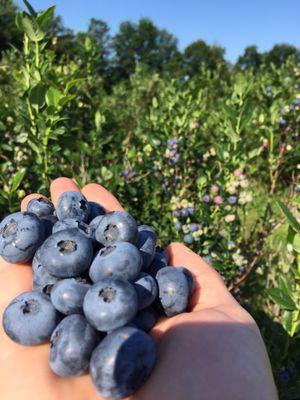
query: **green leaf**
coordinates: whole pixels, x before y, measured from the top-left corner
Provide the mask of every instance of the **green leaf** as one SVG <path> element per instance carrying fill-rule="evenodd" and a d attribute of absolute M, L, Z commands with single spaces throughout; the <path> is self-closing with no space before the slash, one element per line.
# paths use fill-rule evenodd
<path fill-rule="evenodd" d="M 45 101 L 46 87 L 44 84 L 40 83 L 38 83 L 38 84 L 31 88 L 29 95 L 29 100 L 32 106 L 34 106 L 40 108 L 44 105 Z"/>
<path fill-rule="evenodd" d="M 159 107 L 158 106 L 158 102 L 156 97 L 153 97 L 152 102 L 152 106 L 155 108 Z"/>
<path fill-rule="evenodd" d="M 289 335 L 291 331 L 293 326 L 293 312 L 291 311 L 285 311 L 283 313 L 281 321 L 284 328 Z"/>
<path fill-rule="evenodd" d="M 24 13 L 18 13 L 16 17 L 16 23 L 19 29 L 23 31 L 28 37 L 30 40 L 35 42 L 39 41 L 43 39 L 45 35 L 43 31 L 40 28 L 37 22 L 27 14 L 23 12 Z"/>
<path fill-rule="evenodd" d="M 31 5 L 27 0 L 23 0 L 24 3 L 28 10 L 31 15 L 31 16 L 36 17 L 37 14 L 33 7 Z"/>
<path fill-rule="evenodd" d="M 281 200 L 277 200 L 277 203 L 281 209 L 281 210 L 288 220 L 289 223 L 295 231 L 300 233 L 300 225 L 289 209 Z"/>
<path fill-rule="evenodd" d="M 297 310 L 297 307 L 290 295 L 278 288 L 272 288 L 267 291 L 267 292 L 274 302 L 284 309 L 289 310 Z"/>
<path fill-rule="evenodd" d="M 44 11 L 37 17 L 37 21 L 40 27 L 43 27 L 48 25 L 52 19 L 54 15 L 55 8 L 57 8 L 54 6 L 52 6 L 50 7 Z"/>
<path fill-rule="evenodd" d="M 73 80 L 72 80 L 68 82 L 64 91 L 66 93 L 68 93 L 72 87 L 79 83 L 80 83 L 86 79 L 82 78 L 78 78 Z"/>
<path fill-rule="evenodd" d="M 62 95 L 62 93 L 57 89 L 53 87 L 51 87 L 47 90 L 46 95 L 46 102 L 48 106 L 52 106 L 56 108 L 59 104 L 59 100 L 61 99 Z"/>
<path fill-rule="evenodd" d="M 299 254 L 300 254 L 300 235 L 298 232 L 294 237 L 293 243 L 293 247 L 295 251 Z"/>
<path fill-rule="evenodd" d="M 70 95 L 64 96 L 59 100 L 59 105 L 62 106 L 63 106 L 75 98 L 77 96 L 74 94 Z"/>
<path fill-rule="evenodd" d="M 17 190 L 21 183 L 25 175 L 26 170 L 24 169 L 19 171 L 18 171 L 13 175 L 12 180 L 12 184 L 10 190 L 10 192 L 15 192 Z"/>
<path fill-rule="evenodd" d="M 237 113 L 233 108 L 226 104 L 225 103 L 223 107 L 226 114 L 230 119 L 233 125 L 235 126 L 237 121 Z"/>
<path fill-rule="evenodd" d="M 283 276 L 279 276 L 278 279 L 279 288 L 287 295 L 290 296 L 290 292 L 292 291 L 292 287 L 291 283 L 287 281 L 287 279 Z"/>

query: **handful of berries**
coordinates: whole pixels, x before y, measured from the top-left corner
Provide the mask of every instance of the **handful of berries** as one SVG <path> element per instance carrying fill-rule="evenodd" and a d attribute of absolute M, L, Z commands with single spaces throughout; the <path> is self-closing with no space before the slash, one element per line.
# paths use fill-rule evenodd
<path fill-rule="evenodd" d="M 167 252 L 157 246 L 157 236 L 153 228 L 147 225 L 139 225 L 131 215 L 124 211 L 107 212 L 100 204 L 88 201 L 79 191 L 66 191 L 59 198 L 56 209 L 51 201 L 43 197 L 32 199 L 28 204 L 26 212 L 16 212 L 4 218 L 0 225 L 0 255 L 9 263 L 24 263 L 31 262 L 33 271 L 32 290 L 19 295 L 8 305 L 3 315 L 3 328 L 11 339 L 23 345 L 36 345 L 50 340 L 49 360 L 51 369 L 60 376 L 79 376 L 89 371 L 96 388 L 102 396 L 108 399 L 119 399 L 129 396 L 145 382 L 155 365 L 156 353 L 154 342 L 148 332 L 152 329 L 160 315 L 171 317 L 186 311 L 189 299 L 194 289 L 194 282 L 190 271 L 183 267 L 169 267 Z"/>

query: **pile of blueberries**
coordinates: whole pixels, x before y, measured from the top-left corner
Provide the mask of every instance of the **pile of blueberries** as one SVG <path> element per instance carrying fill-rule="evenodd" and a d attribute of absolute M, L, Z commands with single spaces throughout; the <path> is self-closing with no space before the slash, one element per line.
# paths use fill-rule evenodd
<path fill-rule="evenodd" d="M 157 237 L 152 227 L 145 225 L 138 226 L 134 218 L 125 211 L 106 212 L 100 204 L 88 201 L 79 191 L 69 191 L 62 194 L 55 209 L 51 201 L 42 197 L 30 200 L 26 212 L 16 212 L 4 218 L 0 225 L 0 255 L 9 263 L 24 263 L 31 262 L 33 271 L 32 290 L 19 295 L 8 305 L 3 315 L 3 328 L 11 339 L 23 345 L 37 345 L 50 339 L 49 361 L 51 369 L 60 376 L 78 376 L 89 371 L 96 388 L 103 397 L 109 399 L 120 399 L 128 396 L 144 383 L 153 369 L 156 359 L 155 345 L 148 333 L 161 315 L 170 317 L 186 311 L 189 299 L 194 289 L 193 277 L 185 267 L 168 267 L 168 253 L 156 245 Z"/>

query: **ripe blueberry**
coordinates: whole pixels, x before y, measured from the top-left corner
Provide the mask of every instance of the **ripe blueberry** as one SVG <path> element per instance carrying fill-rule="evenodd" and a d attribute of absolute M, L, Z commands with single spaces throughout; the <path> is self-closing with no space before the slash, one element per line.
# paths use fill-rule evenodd
<path fill-rule="evenodd" d="M 83 306 L 84 313 L 89 323 L 97 329 L 97 330 L 107 332 L 118 328 L 125 325 L 135 317 L 138 309 L 138 301 L 136 292 L 132 284 L 127 281 L 120 279 L 105 278 L 92 286 L 88 291 L 84 299 Z"/>
<path fill-rule="evenodd" d="M 141 225 L 139 226 L 138 227 L 138 237 L 136 246 L 140 250 L 143 260 L 143 270 L 146 270 L 154 259 L 155 251 L 156 246 L 157 236 L 155 232 L 152 227 L 145 225 Z"/>
<path fill-rule="evenodd" d="M 4 218 L 0 225 L 0 254 L 7 262 L 14 263 L 20 263 L 29 261 L 33 256 L 35 252 L 44 239 L 44 235 L 45 235 L 43 227 L 38 217 L 34 214 L 26 212 L 16 212 Z"/>
<path fill-rule="evenodd" d="M 89 223 L 95 219 L 96 217 L 104 215 L 106 213 L 104 207 L 96 202 L 88 201 L 89 211 L 88 221 Z"/>
<path fill-rule="evenodd" d="M 136 316 L 132 321 L 131 324 L 137 328 L 146 332 L 149 332 L 154 326 L 157 320 L 157 314 L 153 308 L 149 307 L 139 311 L 138 312 Z"/>
<path fill-rule="evenodd" d="M 91 265 L 89 272 L 90 277 L 94 283 L 106 277 L 120 278 L 131 281 L 135 280 L 141 271 L 142 259 L 140 252 L 133 244 L 126 242 L 118 242 L 100 250 Z"/>
<path fill-rule="evenodd" d="M 179 314 L 185 311 L 187 307 L 188 303 L 189 295 L 189 285 L 188 281 L 184 272 L 174 267 L 164 267 L 158 271 L 156 277 L 158 285 L 159 293 L 159 297 L 160 303 L 167 317 L 171 317 L 175 315 Z"/>
<path fill-rule="evenodd" d="M 39 253 L 40 262 L 43 264 L 50 274 L 61 278 L 78 276 L 85 272 L 89 268 L 93 255 L 93 248 L 91 239 L 89 239 L 81 234 L 77 229 L 67 229 L 69 230 L 60 231 L 53 234 L 44 242 Z"/>
<path fill-rule="evenodd" d="M 90 371 L 94 385 L 104 398 L 115 399 L 121 399 L 130 395 L 146 381 L 150 374 L 154 366 L 156 359 L 156 352 L 154 343 L 150 336 L 142 331 L 132 327 L 124 327 L 118 329 L 105 337 L 93 352 L 90 363 Z"/>
<path fill-rule="evenodd" d="M 34 198 L 30 200 L 27 206 L 27 212 L 30 212 L 36 214 L 39 218 L 45 217 L 51 215 L 53 215 L 54 211 L 54 206 L 52 202 L 48 199 L 43 197 L 38 197 L 40 198 Z"/>
<path fill-rule="evenodd" d="M 97 343 L 97 333 L 94 328 L 90 326 L 82 315 L 74 314 L 64 318 L 58 325 L 51 335 L 49 360 L 51 369 L 59 376 L 78 376 L 83 374 L 88 368 L 91 355 Z"/>
<path fill-rule="evenodd" d="M 139 277 L 139 279 L 135 281 L 134 286 L 136 290 L 138 297 L 138 299 L 139 309 L 143 309 L 149 306 L 153 303 L 156 298 L 158 293 L 158 289 L 157 284 L 154 278 L 150 275 L 146 273 L 142 272 Z"/>
<path fill-rule="evenodd" d="M 123 242 L 121 241 L 129 242 L 135 244 L 137 240 L 138 232 L 137 224 L 135 220 L 129 213 L 122 211 L 113 211 L 115 212 L 110 212 L 104 215 L 96 229 L 95 234 L 96 240 L 105 246 L 111 245 L 117 242 Z"/>
<path fill-rule="evenodd" d="M 83 312 L 82 306 L 85 295 L 90 287 L 90 285 L 79 280 L 72 278 L 64 279 L 56 283 L 53 287 L 51 291 L 51 299 L 52 303 L 57 310 L 66 315 L 75 314 L 82 314 Z"/>
<path fill-rule="evenodd" d="M 86 222 L 88 218 L 89 212 L 89 207 L 88 203 L 86 199 L 80 192 L 76 191 L 67 191 L 62 194 L 59 199 L 57 204 L 56 213 L 59 220 L 64 220 L 69 218 Z"/>
<path fill-rule="evenodd" d="M 30 292 L 25 292 L 15 298 L 6 308 L 3 315 L 3 327 L 7 335 L 16 342 L 25 345 L 30 345 L 39 344 L 49 339 L 52 332 L 60 320 L 60 316 L 51 303 L 49 296 L 39 292 L 29 291 Z"/>

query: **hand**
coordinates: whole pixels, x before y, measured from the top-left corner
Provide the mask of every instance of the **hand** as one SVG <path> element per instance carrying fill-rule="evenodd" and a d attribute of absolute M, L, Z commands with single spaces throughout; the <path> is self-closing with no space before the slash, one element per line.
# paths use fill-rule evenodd
<path fill-rule="evenodd" d="M 151 332 L 157 346 L 158 360 L 151 376 L 144 386 L 134 394 L 133 399 L 144 400 L 276 400 L 277 396 L 269 361 L 259 330 L 251 317 L 231 296 L 218 273 L 198 256 L 181 243 L 172 243 L 167 249 L 170 255 L 171 265 L 187 267 L 193 274 L 196 284 L 196 288 L 191 300 L 190 311 L 169 319 L 162 319 Z M 94 388 L 89 374 L 73 378 L 62 378 L 55 375 L 50 369 L 48 362 L 49 343 L 37 346 L 25 347 L 11 341 L 0 327 L 0 391 L 2 400 L 102 400 Z M 4 309 L 12 299 L 22 292 L 31 290 L 32 268 L 27 265 L 11 265 L 0 259 L 0 303 L 1 321 Z M 115 197 L 98 184 L 89 184 L 82 189 L 82 193 L 91 201 L 99 202 L 108 210 L 123 210 Z M 66 190 L 80 190 L 72 180 L 65 178 L 58 178 L 51 185 L 51 199 L 56 204 L 59 197 Z M 20 208 L 25 211 L 29 199 L 40 196 L 36 194 L 25 197 Z"/>

